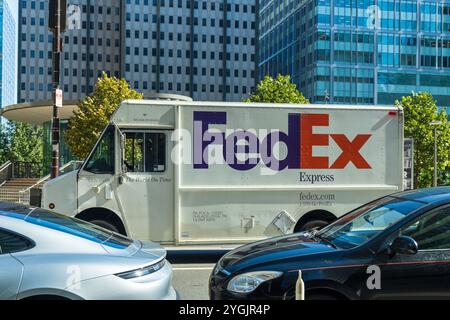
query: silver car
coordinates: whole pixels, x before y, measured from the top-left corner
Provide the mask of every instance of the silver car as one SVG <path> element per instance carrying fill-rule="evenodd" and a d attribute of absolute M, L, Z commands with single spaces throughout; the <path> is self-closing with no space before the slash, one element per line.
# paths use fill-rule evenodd
<path fill-rule="evenodd" d="M 172 286 L 172 267 L 166 260 L 166 251 L 158 245 L 151 242 L 134 241 L 91 224 L 40 209 L 0 203 L 0 299 L 78 299 L 97 300 L 146 299 L 153 300 L 178 298 L 176 292 Z"/>

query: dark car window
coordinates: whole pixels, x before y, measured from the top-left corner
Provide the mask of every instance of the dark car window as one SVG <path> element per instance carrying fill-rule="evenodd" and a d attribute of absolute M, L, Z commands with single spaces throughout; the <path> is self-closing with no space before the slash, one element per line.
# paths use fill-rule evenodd
<path fill-rule="evenodd" d="M 418 244 L 419 250 L 435 250 L 450 249 L 450 207 L 448 206 L 436 211 L 421 218 L 402 230 L 401 231 L 401 235 L 412 237 Z"/>
<path fill-rule="evenodd" d="M 351 214 L 345 216 L 329 226 L 321 230 L 318 234 L 327 240 L 333 242 L 336 246 L 344 248 L 352 248 L 360 245 L 366 242 L 401 220 L 424 205 L 423 203 L 409 200 L 388 197 L 363 207 Z"/>
<path fill-rule="evenodd" d="M 30 240 L 17 234 L 13 233 L 0 229 L 0 254 L 4 254 L 13 253 L 24 251 L 29 249 L 33 247 L 34 243 Z"/>

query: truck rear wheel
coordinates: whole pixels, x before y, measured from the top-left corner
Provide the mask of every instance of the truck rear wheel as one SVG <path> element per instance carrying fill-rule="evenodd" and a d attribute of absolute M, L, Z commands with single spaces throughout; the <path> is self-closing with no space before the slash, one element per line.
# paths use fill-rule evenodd
<path fill-rule="evenodd" d="M 329 222 L 324 220 L 314 220 L 306 223 L 298 230 L 301 231 L 307 231 L 312 229 L 319 228 L 323 227 L 329 224 Z"/>
<path fill-rule="evenodd" d="M 303 215 L 297 223 L 294 229 L 294 232 L 300 232 L 310 230 L 316 228 L 321 228 L 333 222 L 337 219 L 332 213 L 324 210 L 315 210 L 307 213 Z"/>

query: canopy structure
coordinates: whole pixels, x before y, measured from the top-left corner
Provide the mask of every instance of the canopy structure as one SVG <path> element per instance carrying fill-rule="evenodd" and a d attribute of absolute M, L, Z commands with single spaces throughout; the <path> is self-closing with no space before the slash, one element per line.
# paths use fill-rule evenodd
<path fill-rule="evenodd" d="M 40 102 L 24 103 L 8 106 L 0 110 L 0 116 L 2 116 L 9 120 L 14 121 L 22 122 L 39 126 L 41 126 L 45 123 L 52 121 L 53 107 L 53 101 L 42 101 Z M 74 112 L 77 108 L 78 101 L 65 101 L 63 106 L 60 111 L 60 120 L 67 120 L 71 118 Z"/>

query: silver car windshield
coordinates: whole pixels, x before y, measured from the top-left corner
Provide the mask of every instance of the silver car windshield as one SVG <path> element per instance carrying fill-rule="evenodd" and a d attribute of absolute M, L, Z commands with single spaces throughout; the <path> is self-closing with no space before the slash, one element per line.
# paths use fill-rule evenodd
<path fill-rule="evenodd" d="M 29 213 L 24 220 L 30 223 L 76 236 L 85 239 L 93 241 L 101 244 L 119 249 L 124 249 L 133 244 L 133 240 L 127 238 L 90 223 L 81 220 L 50 212 L 40 209 L 36 209 Z"/>

